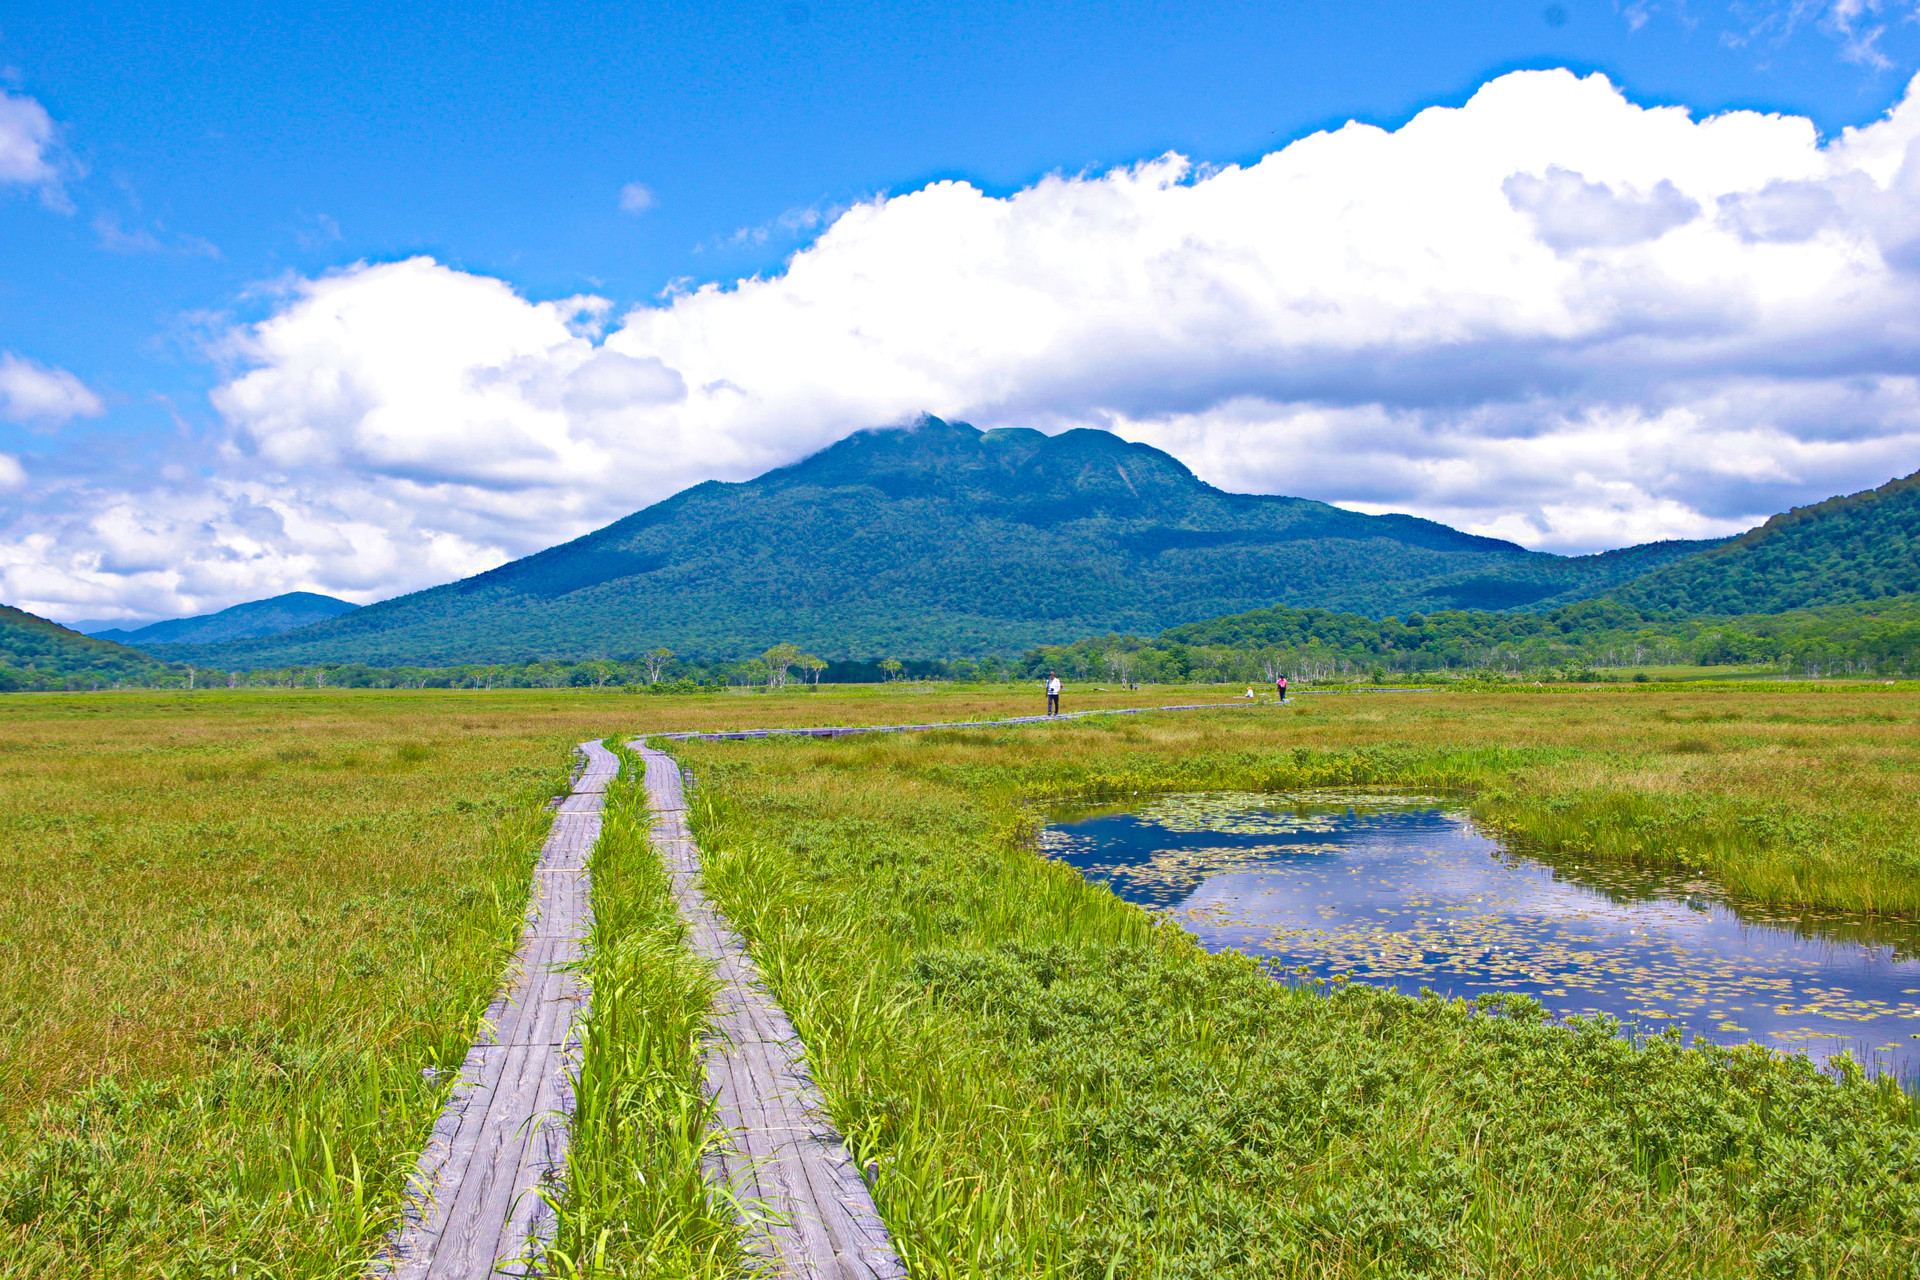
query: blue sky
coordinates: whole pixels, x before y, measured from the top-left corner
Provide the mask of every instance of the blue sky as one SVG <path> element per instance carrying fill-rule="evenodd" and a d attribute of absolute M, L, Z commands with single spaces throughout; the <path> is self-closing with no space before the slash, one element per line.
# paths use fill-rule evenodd
<path fill-rule="evenodd" d="M 1430 107 L 1460 107 L 1489 82 L 1523 69 L 1601 72 L 1636 109 L 1678 104 L 1696 120 L 1740 109 L 1805 117 L 1829 140 L 1902 101 L 1920 49 L 1910 5 L 1808 4 L 716 5 L 0 5 L 0 52 L 12 101 L 39 104 L 38 171 L 19 170 L 0 201 L 0 350 L 41 379 L 68 377 L 68 408 L 17 409 L 0 433 L 13 476 L 7 597 L 61 616 L 162 616 L 298 586 L 368 599 L 485 566 L 577 532 L 707 474 L 736 479 L 868 423 L 859 404 L 816 413 L 812 399 L 772 406 L 802 425 L 718 444 L 707 457 L 685 438 L 698 430 L 634 420 L 633 432 L 679 433 L 671 463 L 586 498 L 555 497 L 550 478 L 514 513 L 514 486 L 527 479 L 430 474 L 386 456 L 379 479 L 440 488 L 414 505 L 454 502 L 459 516 L 407 525 L 433 555 L 409 554 L 391 521 L 342 501 L 294 514 L 287 502 L 352 487 L 334 449 L 322 466 L 259 425 L 292 410 L 240 405 L 215 390 L 292 358 L 249 329 L 313 301 L 302 285 L 359 267 L 429 257 L 441 271 L 500 285 L 526 304 L 590 294 L 605 301 L 574 328 L 589 335 L 625 332 L 629 375 L 685 371 L 637 344 L 634 308 L 657 311 L 689 288 L 780 274 L 788 260 L 847 212 L 956 178 L 996 200 L 1034 189 L 1048 175 L 1097 176 L 1174 152 L 1195 165 L 1176 181 L 1188 184 L 1352 119 L 1396 130 Z M 1905 446 L 1868 450 L 1851 467 L 1808 465 L 1731 497 L 1732 482 L 1647 498 L 1610 527 L 1598 515 L 1554 523 L 1552 494 L 1503 514 L 1497 494 L 1478 504 L 1401 482 L 1302 463 L 1333 456 L 1330 441 L 1366 437 L 1370 445 L 1412 457 L 1428 446 L 1380 446 L 1378 433 L 1347 419 L 1334 437 L 1300 425 L 1311 407 L 1399 404 L 1390 393 L 1266 393 L 1304 410 L 1265 420 L 1259 438 L 1225 436 L 1192 415 L 1231 412 L 1232 389 L 1214 388 L 1191 406 L 1093 396 L 1077 409 L 1054 392 L 996 398 L 967 393 L 922 407 L 1047 427 L 1104 424 L 1172 449 L 1216 483 L 1413 511 L 1571 551 L 1718 530 L 1767 514 L 1763 501 L 1824 496 L 1835 483 L 1874 482 Z M 162 563 L 199 529 L 277 525 L 254 542 L 207 532 L 223 562 L 200 574 L 172 572 Z M 1538 198 L 1562 210 L 1583 191 L 1627 192 L 1622 180 L 1551 187 L 1566 166 L 1540 166 Z M 314 551 L 342 527 L 387 520 L 384 549 Z M 1596 393 L 1572 416 L 1593 418 L 1621 401 L 1617 390 Z M 90 559 L 31 548 L 95 539 Z M 503 505 L 446 498 L 447 485 L 488 491 Z M 1636 394 L 1642 416 L 1671 411 L 1672 397 Z"/>

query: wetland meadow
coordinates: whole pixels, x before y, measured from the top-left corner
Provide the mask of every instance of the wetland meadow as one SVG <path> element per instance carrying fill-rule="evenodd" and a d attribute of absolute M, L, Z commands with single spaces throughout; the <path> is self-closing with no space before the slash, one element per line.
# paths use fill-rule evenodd
<path fill-rule="evenodd" d="M 1311 791 L 1281 796 L 1232 792 L 1144 797 L 1131 804 L 1051 813 L 1041 850 L 1190 932 L 1209 951 L 1237 950 L 1258 958 L 1282 981 L 1363 982 L 1413 995 L 1429 990 L 1451 999 L 1524 992 L 1563 1017 L 1608 1016 L 1642 1035 L 1677 1027 L 1686 1039 L 1726 1044 L 1757 1042 L 1826 1062 L 1844 1052 L 1871 1068 L 1913 1081 L 1920 1058 L 1920 925 L 1855 913 L 1755 907 L 1729 901 L 1710 877 L 1576 859 L 1530 857 L 1477 830 L 1463 806 L 1446 798 L 1377 791 Z"/>
<path fill-rule="evenodd" d="M 1920 908 L 1920 690 L 1911 685 L 1774 684 L 1313 695 L 1288 704 L 868 737 L 679 743 L 710 886 L 790 1015 L 914 1276 L 1888 1276 L 1920 1266 L 1920 1123 L 1902 1053 Z M 406 1174 L 514 944 L 550 797 L 564 791 L 574 742 L 678 729 L 979 719 L 1035 711 L 1027 688 L 921 686 L 767 696 L 628 697 L 609 691 L 339 691 L 13 696 L 0 700 L 0 1126 L 0 1271 L 27 1276 L 345 1276 L 361 1273 L 393 1224 Z M 733 1211 L 697 1181 L 704 1116 L 694 1063 L 708 981 L 680 948 L 635 788 L 623 781 L 595 858 L 594 995 L 557 1269 L 577 1275 L 746 1275 Z M 1079 696 L 1069 707 L 1218 701 L 1205 687 Z"/>

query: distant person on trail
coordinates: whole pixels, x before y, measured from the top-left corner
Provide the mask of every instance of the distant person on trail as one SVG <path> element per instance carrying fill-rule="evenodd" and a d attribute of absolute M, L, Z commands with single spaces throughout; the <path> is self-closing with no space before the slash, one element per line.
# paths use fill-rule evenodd
<path fill-rule="evenodd" d="M 1286 675 L 1282 674 L 1277 676 L 1276 681 L 1276 690 L 1279 702 L 1286 702 L 1288 683 L 1288 679 Z"/>
<path fill-rule="evenodd" d="M 1047 707 L 1047 715 L 1058 715 L 1062 684 L 1056 672 L 1051 674 L 1046 685 Z"/>

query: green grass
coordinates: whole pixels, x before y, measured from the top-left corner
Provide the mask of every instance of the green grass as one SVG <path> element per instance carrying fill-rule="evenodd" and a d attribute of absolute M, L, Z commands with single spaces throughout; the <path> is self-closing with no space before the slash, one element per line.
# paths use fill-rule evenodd
<path fill-rule="evenodd" d="M 1034 799 L 1169 783 L 1255 787 L 1299 776 L 1332 781 L 1512 779 L 1600 765 L 1568 729 L 1592 704 L 1531 702 L 1560 710 L 1560 747 L 1283 747 L 1301 732 L 1282 720 L 1080 725 L 818 743 L 687 744 L 683 752 L 702 782 L 694 810 L 712 888 L 802 1033 L 833 1113 L 861 1162 L 877 1161 L 876 1198 L 915 1276 L 1546 1276 L 1888 1276 L 1920 1268 L 1920 1110 L 1891 1082 L 1836 1081 L 1764 1050 L 1686 1050 L 1671 1038 L 1629 1043 L 1605 1020 L 1565 1031 L 1522 997 L 1469 1006 L 1354 987 L 1325 993 L 1276 984 L 1244 957 L 1205 955 L 1188 937 L 1030 852 Z M 1404 732 L 1410 712 L 1376 703 Z"/>

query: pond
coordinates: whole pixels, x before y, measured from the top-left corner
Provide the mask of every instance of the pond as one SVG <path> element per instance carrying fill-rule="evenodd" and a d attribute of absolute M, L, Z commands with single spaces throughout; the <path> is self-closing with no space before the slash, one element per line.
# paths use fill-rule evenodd
<path fill-rule="evenodd" d="M 1754 1041 L 1824 1061 L 1844 1050 L 1871 1068 L 1920 1075 L 1920 926 L 1843 915 L 1769 914 L 1731 905 L 1709 881 L 1618 866 L 1521 855 L 1475 828 L 1463 811 L 1442 797 L 1322 792 L 1283 796 L 1231 792 L 1152 796 L 1128 806 L 1053 812 L 1041 849 L 1120 895 L 1180 923 L 1211 951 L 1234 949 L 1260 958 L 1279 976 L 1300 980 L 1348 978 L 1415 994 L 1423 987 L 1453 998 L 1517 990 L 1563 1015 L 1610 1014 L 1638 1033 L 1677 1026 L 1685 1038 L 1732 1044 Z"/>

